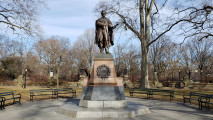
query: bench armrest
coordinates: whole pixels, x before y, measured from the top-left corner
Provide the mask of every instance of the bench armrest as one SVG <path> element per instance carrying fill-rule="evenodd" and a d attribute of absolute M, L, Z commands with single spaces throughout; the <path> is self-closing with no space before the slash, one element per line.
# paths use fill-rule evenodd
<path fill-rule="evenodd" d="M 202 101 L 207 101 L 205 102 L 209 101 L 209 98 L 206 96 L 201 96 L 197 98 L 199 99 L 197 100 Z"/>
<path fill-rule="evenodd" d="M 31 96 L 32 95 L 35 93 L 32 91 L 29 92 Z"/>
<path fill-rule="evenodd" d="M 0 100 L 3 101 L 5 100 L 5 97 L 0 97 Z"/>

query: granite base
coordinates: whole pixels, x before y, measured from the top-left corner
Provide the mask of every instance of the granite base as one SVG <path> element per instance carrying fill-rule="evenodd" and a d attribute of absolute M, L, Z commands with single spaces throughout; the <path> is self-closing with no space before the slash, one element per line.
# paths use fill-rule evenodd
<path fill-rule="evenodd" d="M 69 102 L 67 103 L 56 110 L 57 113 L 60 114 L 65 115 L 72 118 L 118 118 L 133 117 L 143 115 L 149 113 L 150 113 L 149 108 L 139 103 L 135 102 L 128 102 L 128 107 L 122 108 L 87 108 L 78 106 L 78 104 L 69 103 Z"/>
<path fill-rule="evenodd" d="M 85 100 L 81 99 L 79 103 L 80 108 L 81 107 L 92 108 L 123 108 L 127 107 L 127 100 L 110 101 L 97 101 Z"/>

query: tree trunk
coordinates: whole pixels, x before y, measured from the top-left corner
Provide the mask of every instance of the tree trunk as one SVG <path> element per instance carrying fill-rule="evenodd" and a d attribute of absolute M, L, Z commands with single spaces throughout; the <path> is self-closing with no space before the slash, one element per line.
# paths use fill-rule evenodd
<path fill-rule="evenodd" d="M 60 68 L 61 67 L 57 66 L 57 88 L 59 88 L 59 76 Z"/>
<path fill-rule="evenodd" d="M 144 4 L 143 6 L 143 0 L 140 0 L 140 6 L 139 10 L 140 16 L 140 30 L 141 38 L 139 38 L 141 43 L 142 58 L 141 65 L 141 77 L 140 84 L 140 88 L 145 88 L 145 81 L 144 77 L 145 79 L 144 74 L 145 76 L 144 71 L 144 66 L 143 66 L 145 62 L 144 61 L 143 54 L 144 56 L 143 52 L 144 54 L 144 48 L 143 50 L 144 42 L 143 44 L 144 40 L 144 9 L 143 11 L 144 7 L 143 9 Z"/>
<path fill-rule="evenodd" d="M 141 24 L 140 28 L 141 38 L 139 38 L 141 42 L 142 59 L 141 66 L 141 77 L 140 88 L 150 88 L 149 84 L 148 75 L 148 71 L 149 55 L 149 48 L 150 32 L 150 18 L 152 6 L 154 4 L 154 0 L 151 1 L 150 7 L 148 7 L 149 1 L 147 0 L 145 2 L 145 7 L 144 9 L 144 4 L 143 0 L 140 0 L 140 6 L 139 10 L 140 14 L 140 24 Z M 144 21 L 144 17 L 145 15 L 145 19 Z"/>
<path fill-rule="evenodd" d="M 142 49 L 141 47 L 142 51 L 141 49 L 142 53 L 142 57 L 141 68 L 141 76 L 142 74 L 141 79 L 140 88 L 150 88 L 149 84 L 148 75 L 148 66 L 149 58 L 149 54 L 148 50 L 146 46 L 146 41 L 142 41 L 141 43 Z"/>

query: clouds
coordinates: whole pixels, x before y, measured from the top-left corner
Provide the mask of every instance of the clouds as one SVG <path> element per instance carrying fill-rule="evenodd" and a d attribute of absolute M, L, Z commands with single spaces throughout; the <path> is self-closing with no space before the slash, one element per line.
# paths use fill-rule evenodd
<path fill-rule="evenodd" d="M 66 37 L 69 37 L 72 41 L 77 39 L 78 36 L 83 33 L 86 29 L 93 28 L 94 28 L 95 19 L 97 19 L 93 11 L 94 11 L 95 5 L 100 1 L 98 0 L 87 0 L 83 1 L 79 0 L 49 0 L 47 1 L 48 7 L 50 9 L 42 11 L 41 16 L 41 25 L 46 36 L 58 35 Z"/>
<path fill-rule="evenodd" d="M 94 9 L 100 0 L 49 0 L 47 1 L 48 7 L 50 9 L 42 11 L 41 16 L 41 26 L 44 32 L 44 37 L 49 37 L 55 35 L 64 36 L 62 37 L 67 37 L 71 40 L 71 44 L 75 42 L 79 36 L 83 34 L 85 30 L 93 28 L 95 28 L 95 20 L 98 19 L 96 15 L 95 17 Z M 132 35 L 128 32 L 120 33 L 120 31 L 115 31 L 115 45 L 121 42 L 122 43 L 126 41 L 131 37 L 127 36 L 127 34 L 128 34 Z M 111 50 L 114 47 L 110 47 Z M 135 42 L 138 43 L 139 41 Z"/>

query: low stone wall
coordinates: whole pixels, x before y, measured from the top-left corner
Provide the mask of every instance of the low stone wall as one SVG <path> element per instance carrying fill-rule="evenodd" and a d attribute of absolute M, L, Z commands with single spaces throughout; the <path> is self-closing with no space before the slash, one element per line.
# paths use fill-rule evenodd
<path fill-rule="evenodd" d="M 206 85 L 206 83 L 189 83 L 188 86 L 188 88 L 193 89 L 203 89 Z"/>
<path fill-rule="evenodd" d="M 203 88 L 206 89 L 212 89 L 213 91 L 213 83 L 207 83 L 205 87 Z"/>

